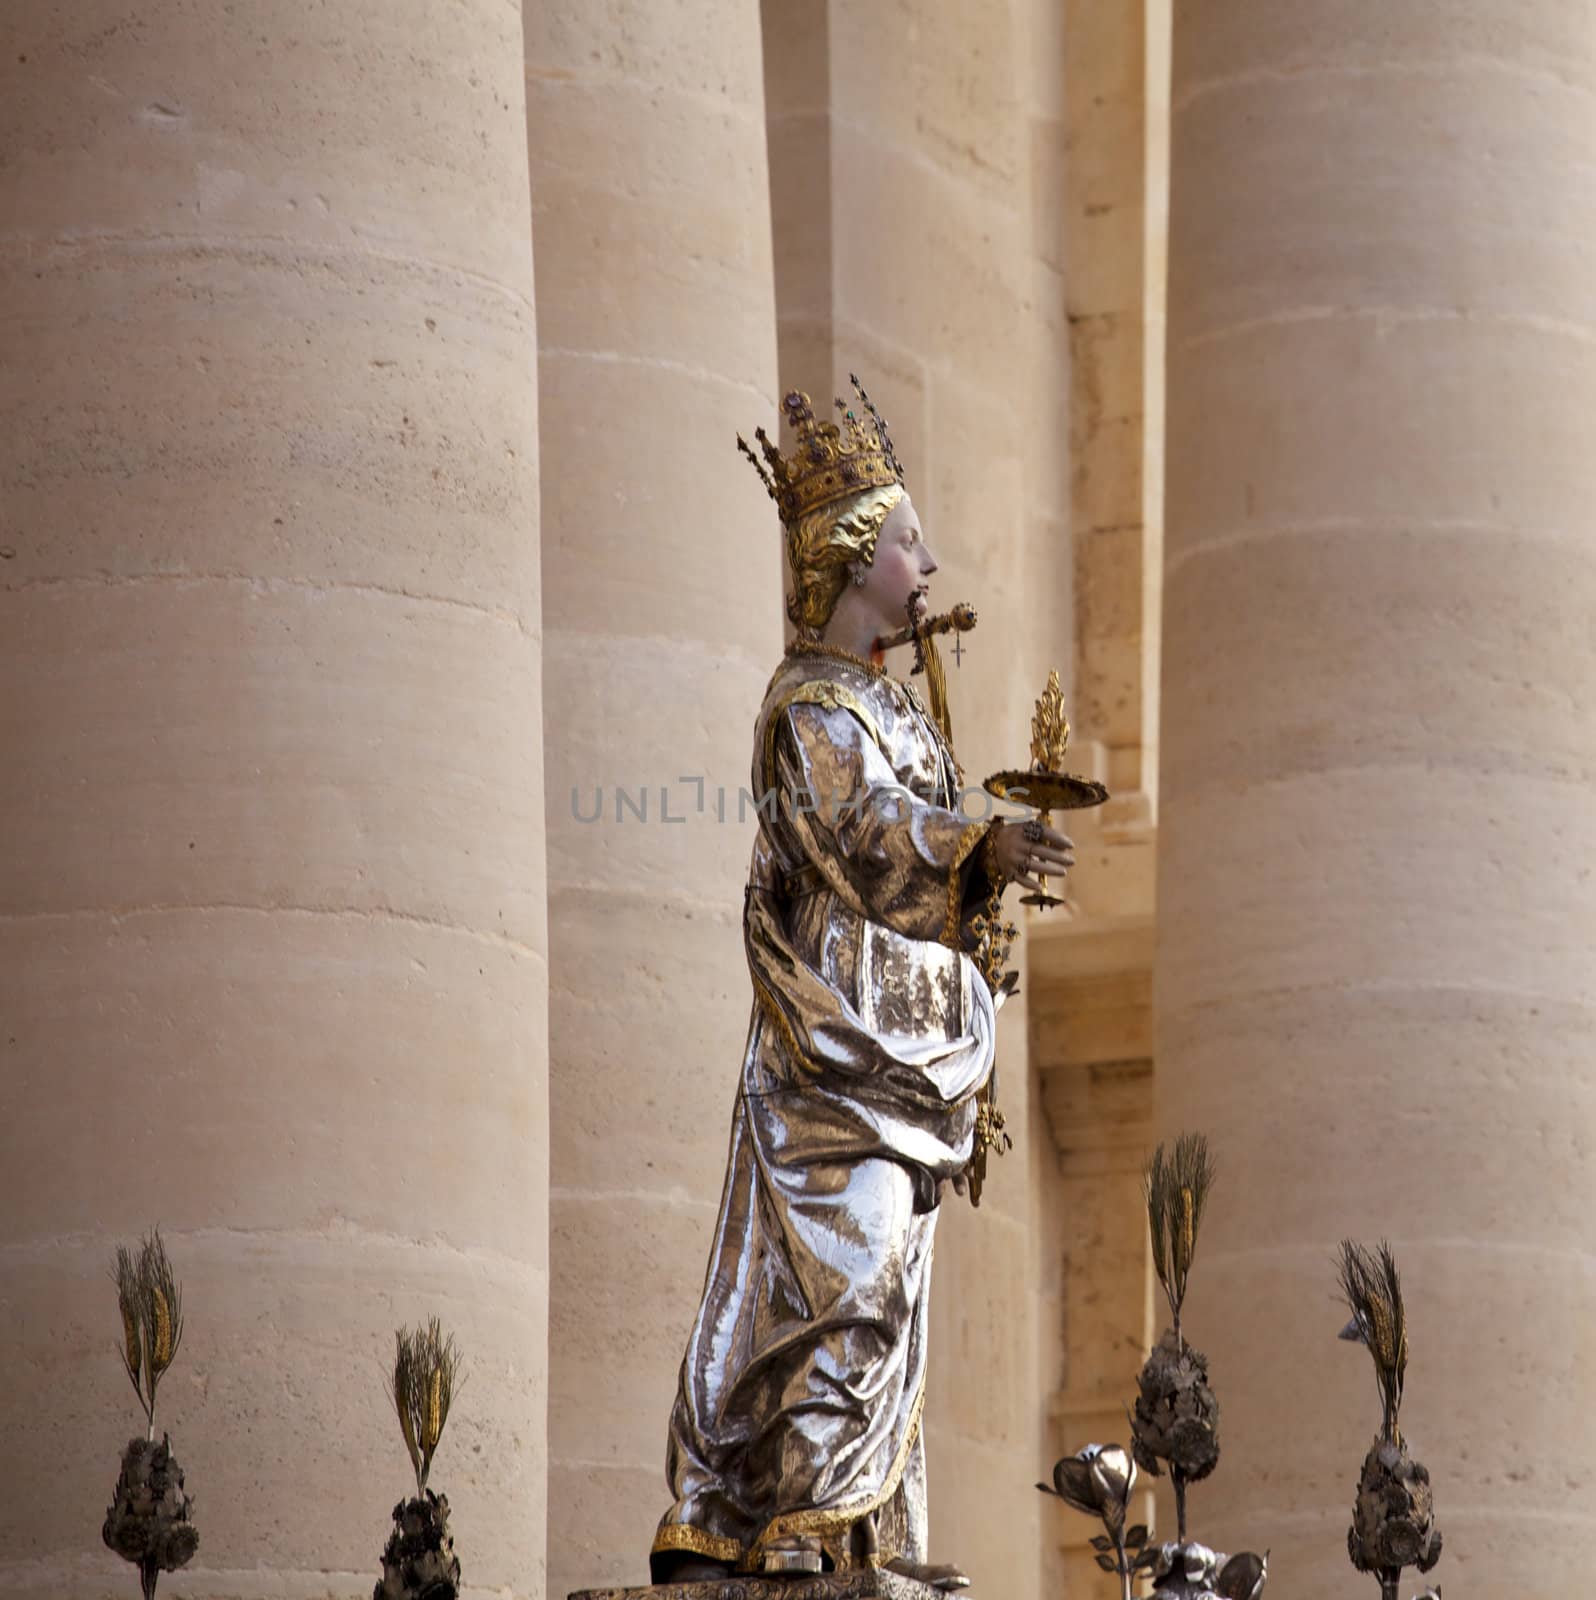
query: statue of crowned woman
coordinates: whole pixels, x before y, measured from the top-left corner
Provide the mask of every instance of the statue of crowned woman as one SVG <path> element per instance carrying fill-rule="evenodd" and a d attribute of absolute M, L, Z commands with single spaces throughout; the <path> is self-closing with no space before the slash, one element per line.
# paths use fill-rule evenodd
<path fill-rule="evenodd" d="M 762 804 L 745 895 L 745 945 L 754 998 L 703 1297 L 688 1340 L 669 1432 L 667 1471 L 672 1498 L 650 1552 L 655 1583 L 718 1578 L 730 1572 L 797 1574 L 884 1567 L 948 1589 L 968 1582 L 955 1568 L 928 1566 L 923 1430 L 933 1235 L 946 1191 L 964 1192 L 993 1065 L 995 1000 L 976 961 L 977 920 L 1005 885 L 1068 870 L 1071 841 L 1034 820 L 972 820 L 959 809 L 961 774 L 944 728 L 915 689 L 886 672 L 882 642 L 925 620 L 936 567 L 884 422 L 861 388 L 857 412 L 838 401 L 839 422 L 817 418 L 806 395 L 790 392 L 782 403 L 793 441 L 786 456 L 759 430 L 763 461 L 739 438 L 777 504 L 785 537 L 796 635 L 769 684 L 754 727 L 751 788 Z"/>

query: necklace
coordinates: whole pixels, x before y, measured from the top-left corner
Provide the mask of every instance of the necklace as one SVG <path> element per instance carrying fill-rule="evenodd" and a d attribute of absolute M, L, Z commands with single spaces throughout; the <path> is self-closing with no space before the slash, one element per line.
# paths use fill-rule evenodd
<path fill-rule="evenodd" d="M 830 645 L 818 640 L 813 641 L 795 640 L 787 648 L 786 655 L 817 655 L 842 661 L 854 666 L 876 679 L 886 679 L 890 677 L 884 666 L 878 666 L 866 658 L 839 646 Z"/>

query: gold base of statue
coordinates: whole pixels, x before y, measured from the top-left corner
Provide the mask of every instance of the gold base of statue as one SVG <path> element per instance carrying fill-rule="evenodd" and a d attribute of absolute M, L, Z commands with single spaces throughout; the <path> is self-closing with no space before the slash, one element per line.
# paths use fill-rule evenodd
<path fill-rule="evenodd" d="M 884 1569 L 865 1569 L 840 1573 L 775 1575 L 761 1574 L 730 1574 L 717 1578 L 634 1587 L 596 1589 L 573 1592 L 567 1600 L 948 1600 L 943 1592 L 927 1584 Z"/>

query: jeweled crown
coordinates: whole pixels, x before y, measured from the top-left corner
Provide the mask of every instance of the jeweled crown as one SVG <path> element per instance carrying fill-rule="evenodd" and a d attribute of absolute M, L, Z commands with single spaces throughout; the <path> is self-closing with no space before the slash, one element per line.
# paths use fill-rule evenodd
<path fill-rule="evenodd" d="M 794 436 L 793 452 L 785 457 L 761 427 L 754 432 L 764 457 L 763 463 L 739 433 L 736 443 L 755 468 L 777 506 L 783 525 L 793 528 L 805 514 L 831 502 L 870 488 L 903 485 L 903 472 L 894 450 L 886 423 L 854 374 L 849 375 L 864 415 L 858 415 L 840 397 L 834 402 L 841 415 L 841 424 L 815 417 L 809 396 L 796 390 L 785 395 L 782 408 Z"/>

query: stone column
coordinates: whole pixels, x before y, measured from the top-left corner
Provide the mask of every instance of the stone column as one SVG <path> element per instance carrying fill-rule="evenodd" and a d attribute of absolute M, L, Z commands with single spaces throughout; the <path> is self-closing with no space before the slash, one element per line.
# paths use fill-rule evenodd
<path fill-rule="evenodd" d="M 548 781 L 551 889 L 552 1229 L 550 1591 L 644 1579 L 650 1537 L 667 1503 L 663 1453 L 682 1351 L 701 1292 L 751 1000 L 741 936 L 742 895 L 755 818 L 737 799 L 749 779 L 753 719 L 781 649 L 781 540 L 775 510 L 733 440 L 776 416 L 775 337 L 758 9 L 748 0 L 702 0 L 666 8 L 559 0 L 526 7 L 528 105 L 539 302 L 544 483 Z"/>
<path fill-rule="evenodd" d="M 1314 5 L 1176 5 L 1169 308 L 1169 452 L 1157 1031 L 1162 1126 L 1206 1128 L 1224 1167 L 1199 1256 L 1186 1325 L 1209 1354 L 1225 1413 L 1224 1460 L 1192 1497 L 1194 1524 L 1221 1544 L 1274 1547 L 1272 1590 L 1311 1600 L 1373 1588 L 1348 1571 L 1345 1538 L 1359 1464 L 1380 1418 L 1369 1360 L 1336 1340 L 1333 1251 L 1340 1237 L 1391 1240 L 1407 1284 L 1411 1345 L 1404 1432 L 1432 1472 L 1447 1545 L 1440 1581 L 1482 1594 L 1552 1593 L 1566 1582 L 1596 1511 L 1596 1262 L 1592 1259 L 1596 897 L 1596 738 L 1588 692 L 1596 679 L 1593 406 L 1596 401 L 1596 290 L 1588 267 L 1596 202 L 1596 6 L 1498 0 L 1445 10 L 1353 0 Z"/>
<path fill-rule="evenodd" d="M 1056 234 L 1066 272 L 1071 376 L 1072 515 L 1075 556 L 1075 721 L 1100 746 L 1120 825 L 1150 820 L 1146 757 L 1156 761 L 1156 699 L 1145 680 L 1157 667 L 1156 647 L 1147 649 L 1147 577 L 1159 571 L 1159 526 L 1146 515 L 1144 473 L 1158 463 L 1150 453 L 1144 403 L 1144 340 L 1148 334 L 1149 277 L 1148 244 L 1148 9 L 1142 2 L 1103 6 L 1092 0 L 1069 0 L 1064 9 L 1067 157 L 1062 166 L 1062 220 Z"/>
<path fill-rule="evenodd" d="M 468 1595 L 540 1593 L 543 1540 L 546 1288 L 545 989 L 534 333 L 518 15 L 489 2 L 161 7 L 84 0 L 67 7 L 10 7 L 0 27 L 0 746 L 0 1061 L 7 1092 L 0 1211 L 0 1334 L 10 1375 L 0 1416 L 14 1462 L 0 1594 L 96 1597 L 136 1581 L 99 1543 L 99 1521 L 135 1420 L 108 1266 L 114 1243 L 161 1224 L 185 1291 L 187 1332 L 155 1417 L 186 1468 L 202 1542 L 194 1567 L 161 1587 L 246 1600 L 368 1590 L 410 1468 L 381 1384 L 395 1325 L 436 1313 L 458 1335 L 473 1369 L 433 1473 L 455 1504 Z"/>

